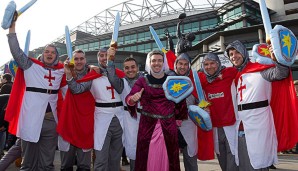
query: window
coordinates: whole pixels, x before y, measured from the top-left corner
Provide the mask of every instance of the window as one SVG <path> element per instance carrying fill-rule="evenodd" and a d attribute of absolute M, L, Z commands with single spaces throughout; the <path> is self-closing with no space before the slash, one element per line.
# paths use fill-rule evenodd
<path fill-rule="evenodd" d="M 216 27 L 218 23 L 218 19 L 217 18 L 214 18 L 210 19 L 201 21 L 201 28 L 199 29 L 203 30 Z"/>
<path fill-rule="evenodd" d="M 130 35 L 128 35 L 124 37 L 124 41 L 126 45 L 127 44 L 131 43 Z"/>
<path fill-rule="evenodd" d="M 118 47 L 120 45 L 123 45 L 125 43 L 123 42 L 124 38 L 122 37 L 118 37 L 118 41 L 117 39 L 118 43 Z"/>
<path fill-rule="evenodd" d="M 140 52 L 144 52 L 145 47 L 144 44 L 140 44 L 142 45 L 138 45 L 137 48 L 138 48 L 137 51 Z"/>
<path fill-rule="evenodd" d="M 130 42 L 132 43 L 137 42 L 137 34 L 134 34 L 130 35 Z"/>
<path fill-rule="evenodd" d="M 138 33 L 138 41 L 142 41 L 145 40 L 145 33 L 143 31 L 142 33 Z"/>

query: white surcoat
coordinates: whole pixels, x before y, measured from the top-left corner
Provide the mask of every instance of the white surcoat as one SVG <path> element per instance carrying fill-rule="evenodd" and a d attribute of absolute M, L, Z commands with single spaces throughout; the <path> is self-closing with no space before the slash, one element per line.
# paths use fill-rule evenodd
<path fill-rule="evenodd" d="M 237 133 L 237 122 L 236 122 L 232 125 L 228 126 L 224 126 L 223 129 L 225 133 L 230 149 L 232 154 L 235 155 L 236 139 L 238 134 Z M 217 129 L 215 126 L 213 129 L 214 147 L 216 153 L 219 154 L 220 154 L 219 146 L 218 133 Z M 237 113 L 238 109 L 236 103 L 237 105 L 236 93 L 234 81 L 231 86 L 232 101 L 234 108 L 235 113 Z"/>
<path fill-rule="evenodd" d="M 192 157 L 196 155 L 197 155 L 198 146 L 197 135 L 197 127 L 192 120 L 188 117 L 188 119 L 182 121 L 181 127 L 179 127 L 180 130 L 187 144 L 187 148 L 188 154 L 191 158 Z"/>
<path fill-rule="evenodd" d="M 132 117 L 128 111 L 124 110 L 123 109 L 124 115 L 123 113 L 124 119 L 124 143 L 126 154 L 129 159 L 134 160 L 136 159 L 136 155 L 137 139 L 139 125 L 140 117 L 140 113 L 137 113 L 137 119 Z M 127 80 L 123 78 L 124 82 L 124 88 L 122 93 L 121 94 L 121 98 L 125 107 L 126 105 L 125 100 L 126 96 L 130 93 L 131 89 L 131 88 L 128 84 Z M 140 106 L 137 107 L 140 108 Z"/>
<path fill-rule="evenodd" d="M 38 142 L 40 135 L 43 122 L 46 110 L 48 103 L 50 104 L 54 117 L 57 123 L 57 106 L 58 94 L 50 94 L 28 91 L 24 92 L 18 125 L 17 136 L 26 141 L 33 142 Z M 32 87 L 45 89 L 58 90 L 60 87 L 61 80 L 64 73 L 64 69 L 50 70 L 46 69 L 41 66 L 37 64 L 33 63 L 31 67 L 24 71 L 24 76 L 26 87 Z"/>
<path fill-rule="evenodd" d="M 102 149 L 107 132 L 108 129 L 112 119 L 115 115 L 118 118 L 122 128 L 123 130 L 123 106 L 119 106 L 117 107 L 95 107 L 94 122 L 94 149 L 99 150 L 99 151 Z M 90 90 L 94 97 L 96 102 L 99 103 L 104 103 L 121 102 L 121 98 L 119 94 L 117 93 L 115 89 L 113 89 L 108 79 L 108 77 L 104 76 L 102 76 L 92 81 L 92 85 Z"/>
<path fill-rule="evenodd" d="M 237 123 L 237 129 L 239 126 L 241 120 L 243 123 L 246 141 L 249 158 L 252 165 L 254 169 L 265 168 L 269 166 L 278 162 L 277 155 L 277 141 L 272 111 L 270 106 L 246 110 L 238 111 L 238 114 L 236 115 Z M 261 76 L 260 72 L 255 72 L 253 73 L 246 73 L 242 75 L 239 79 L 237 87 L 237 100 L 238 104 L 244 104 L 257 102 L 261 101 L 268 100 L 270 105 L 271 93 L 271 82 L 267 81 Z M 239 164 L 238 153 L 238 143 L 236 146 L 236 163 Z"/>

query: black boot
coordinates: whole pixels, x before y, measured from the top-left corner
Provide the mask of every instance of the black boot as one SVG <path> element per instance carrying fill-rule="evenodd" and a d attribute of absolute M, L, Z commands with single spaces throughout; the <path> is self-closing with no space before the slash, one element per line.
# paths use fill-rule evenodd
<path fill-rule="evenodd" d="M 78 167 L 76 171 L 90 171 L 90 169 L 79 168 Z"/>
<path fill-rule="evenodd" d="M 61 171 L 73 171 L 73 167 L 67 167 L 69 168 L 61 169 Z"/>

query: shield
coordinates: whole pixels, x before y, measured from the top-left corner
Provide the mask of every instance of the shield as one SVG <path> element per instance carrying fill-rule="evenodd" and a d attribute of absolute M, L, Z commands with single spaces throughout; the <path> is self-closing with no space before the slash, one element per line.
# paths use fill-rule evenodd
<path fill-rule="evenodd" d="M 280 25 L 276 25 L 270 34 L 270 38 L 272 43 L 274 53 L 278 62 L 282 64 L 287 66 L 291 66 L 295 61 L 297 54 L 297 40 L 295 36 L 292 32 L 292 31 L 287 28 Z"/>
<path fill-rule="evenodd" d="M 15 60 L 11 60 L 9 63 L 9 69 L 11 74 L 15 77 L 18 67 L 18 65 Z"/>
<path fill-rule="evenodd" d="M 193 90 L 193 86 L 191 81 L 190 78 L 189 78 L 185 76 L 168 76 L 166 80 L 163 84 L 163 89 L 165 93 L 165 95 L 167 99 L 176 102 L 174 103 L 178 103 L 187 97 L 191 94 Z"/>
<path fill-rule="evenodd" d="M 255 44 L 253 47 L 252 52 L 252 56 L 255 58 L 256 62 L 267 65 L 268 64 L 272 64 L 274 63 L 272 59 L 271 60 L 270 52 L 268 48 L 268 44 L 264 43 L 260 44 Z"/>
<path fill-rule="evenodd" d="M 2 19 L 1 27 L 6 30 L 7 29 L 10 27 L 14 16 L 14 14 L 16 10 L 16 5 L 14 1 L 10 1 L 5 10 L 5 12 L 3 16 L 3 21 Z"/>
<path fill-rule="evenodd" d="M 206 111 L 195 105 L 190 105 L 189 104 L 188 109 L 189 116 L 194 123 L 202 129 L 206 131 L 210 131 L 212 128 L 212 124 L 210 116 Z"/>

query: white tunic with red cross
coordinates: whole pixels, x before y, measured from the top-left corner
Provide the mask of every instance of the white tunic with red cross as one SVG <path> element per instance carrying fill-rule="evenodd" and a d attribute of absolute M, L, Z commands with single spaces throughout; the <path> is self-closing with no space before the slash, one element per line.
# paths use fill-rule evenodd
<path fill-rule="evenodd" d="M 248 153 L 250 160 L 250 162 L 254 169 L 266 168 L 273 164 L 277 164 L 277 141 L 272 111 L 270 106 L 240 111 L 239 110 L 236 116 L 237 122 L 237 129 L 239 126 L 241 120 L 243 123 L 246 141 Z M 267 81 L 262 77 L 260 72 L 255 72 L 253 73 L 246 73 L 239 77 L 237 88 L 237 100 L 238 104 L 244 104 L 258 102 L 268 100 L 270 105 L 271 93 L 271 82 Z M 236 163 L 239 164 L 238 151 L 238 142 L 237 140 L 236 151 Z"/>
<path fill-rule="evenodd" d="M 48 103 L 50 104 L 54 117 L 57 123 L 57 106 L 58 94 L 51 94 L 36 92 L 28 91 L 24 92 L 18 125 L 17 136 L 26 141 L 33 142 L 38 142 L 40 135 L 43 122 Z M 33 63 L 31 67 L 24 71 L 24 75 L 25 83 L 26 87 L 31 87 L 52 90 L 59 90 L 61 81 L 64 73 L 64 69 L 50 70 L 43 67 L 37 64 Z"/>
<path fill-rule="evenodd" d="M 134 160 L 136 159 L 136 155 L 137 139 L 139 124 L 140 118 L 140 114 L 141 113 L 137 112 L 137 118 L 133 118 L 127 110 L 123 110 L 124 124 L 124 143 L 126 154 L 129 159 Z M 131 89 L 126 79 L 124 78 L 123 77 L 124 83 L 124 88 L 122 93 L 121 94 L 121 98 L 123 102 L 124 106 L 126 106 L 125 100 L 126 96 L 130 93 Z M 140 103 L 138 103 L 138 108 L 140 108 Z"/>
<path fill-rule="evenodd" d="M 94 120 L 94 149 L 99 150 L 99 151 L 102 149 L 107 132 L 108 129 L 112 119 L 115 115 L 118 118 L 122 128 L 123 130 L 123 106 L 120 106 L 116 107 L 96 107 L 95 109 Z M 121 102 L 121 100 L 120 96 L 116 91 L 111 85 L 107 77 L 106 76 L 102 76 L 98 78 L 93 80 L 92 83 L 91 90 L 90 90 L 94 97 L 96 102 L 99 103 L 106 103 Z"/>

